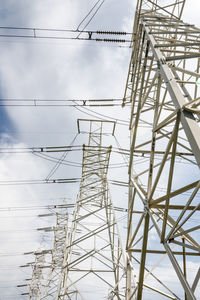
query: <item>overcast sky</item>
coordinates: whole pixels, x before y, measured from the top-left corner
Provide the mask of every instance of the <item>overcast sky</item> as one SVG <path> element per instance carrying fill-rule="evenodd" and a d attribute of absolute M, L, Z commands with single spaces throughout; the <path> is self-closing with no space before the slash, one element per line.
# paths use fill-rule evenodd
<path fill-rule="evenodd" d="M 87 99 L 122 98 L 126 80 L 131 50 L 123 44 L 98 42 L 92 41 L 55 40 L 49 39 L 44 40 L 0 37 L 0 98 L 33 99 Z M 49 185 L 1 186 L 1 208 L 6 208 L 5 212 L 0 211 L 0 235 L 1 239 L 0 260 L 0 267 L 3 271 L 0 275 L 0 299 L 22 299 L 20 293 L 28 290 L 15 288 L 17 284 L 22 284 L 25 278 L 31 278 L 31 269 L 19 269 L 20 265 L 33 260 L 33 256 L 24 256 L 22 253 L 37 250 L 42 242 L 44 248 L 48 243 L 50 236 L 45 239 L 35 229 L 55 224 L 55 219 L 40 219 L 36 217 L 43 210 L 15 211 L 15 207 L 26 207 L 62 203 L 64 198 L 69 203 L 74 203 L 78 189 L 78 184 L 72 185 Z M 84 110 L 81 112 L 74 108 L 30 107 L 0 107 L 1 124 L 0 129 L 0 147 L 25 147 L 69 145 L 76 136 L 74 145 L 81 145 L 87 142 L 88 136 L 83 134 L 76 137 L 77 133 L 76 122 L 78 118 L 97 118 L 94 112 L 102 113 L 105 117 L 124 120 L 123 125 L 118 124 L 116 137 L 123 148 L 128 148 L 129 142 L 128 122 L 130 110 L 119 107 L 110 109 L 92 108 L 93 112 Z M 33 0 L 1 0 L 0 13 L 0 26 L 70 29 L 76 29 L 97 0 Z M 1 154 L 0 161 L 0 181 L 6 180 L 45 179 L 55 164 L 30 154 Z M 106 0 L 87 28 L 89 30 L 123 31 L 131 32 L 136 1 L 132 0 Z M 200 25 L 198 4 L 198 0 L 187 0 L 183 18 L 190 23 Z M 110 178 L 118 180 L 127 180 L 127 171 L 122 157 L 112 157 L 111 163 L 122 163 L 123 167 L 111 169 Z M 52 178 L 61 178 L 80 177 L 81 167 L 61 166 Z M 115 187 L 113 191 L 113 197 L 116 205 L 127 207 L 127 190 Z M 82 153 L 70 153 L 66 159 L 80 164 Z M 114 137 L 105 142 L 117 146 Z M 120 224 L 122 228 L 127 226 L 123 218 Z M 81 29 L 87 24 L 83 22 Z"/>

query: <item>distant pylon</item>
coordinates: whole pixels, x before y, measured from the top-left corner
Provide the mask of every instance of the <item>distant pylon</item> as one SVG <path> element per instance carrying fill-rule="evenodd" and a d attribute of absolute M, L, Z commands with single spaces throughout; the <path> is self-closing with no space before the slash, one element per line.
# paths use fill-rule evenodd
<path fill-rule="evenodd" d="M 113 134 L 115 123 L 106 121 L 79 120 L 78 125 L 80 131 L 80 125 L 90 124 L 88 146 L 84 146 L 83 154 L 82 175 L 79 194 L 77 200 L 72 222 L 67 246 L 65 250 L 64 261 L 61 276 L 61 283 L 59 287 L 59 293 L 55 299 L 119 299 L 125 299 L 125 260 L 120 239 L 118 232 L 117 223 L 109 192 L 107 177 L 111 147 L 102 146 L 102 139 L 105 133 L 108 134 L 107 128 Z"/>
<path fill-rule="evenodd" d="M 29 293 L 28 298 L 30 300 L 36 300 L 41 299 L 42 295 L 42 287 L 43 273 L 42 275 L 43 268 L 45 261 L 45 253 L 43 252 L 36 252 L 35 255 L 35 261 L 32 265 L 32 277 L 29 289 Z"/>
<path fill-rule="evenodd" d="M 60 275 L 62 271 L 63 262 L 64 256 L 64 252 L 66 248 L 67 244 L 68 234 L 68 217 L 67 208 L 61 208 L 63 209 L 56 213 L 56 225 L 54 228 L 54 246 L 51 252 L 51 256 L 50 269 L 49 273 L 46 279 L 45 286 L 45 290 L 44 295 L 39 299 L 56 299 L 57 295 L 59 294 L 59 290 L 58 288 L 60 285 Z"/>

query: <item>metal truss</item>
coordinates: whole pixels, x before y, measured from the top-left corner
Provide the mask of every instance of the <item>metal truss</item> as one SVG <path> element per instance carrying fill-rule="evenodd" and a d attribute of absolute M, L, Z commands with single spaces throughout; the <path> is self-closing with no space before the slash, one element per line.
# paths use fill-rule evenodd
<path fill-rule="evenodd" d="M 77 200 L 73 216 L 68 242 L 65 253 L 61 276 L 61 283 L 58 296 L 54 299 L 95 299 L 125 299 L 125 261 L 120 240 L 115 215 L 108 189 L 107 176 L 111 147 L 102 146 L 102 139 L 107 126 L 112 126 L 111 134 L 114 130 L 115 123 L 107 121 L 78 120 L 78 128 L 81 132 L 80 125 L 87 122 L 90 126 L 88 147 L 84 146 L 83 155 L 82 177 L 79 194 Z"/>
<path fill-rule="evenodd" d="M 39 253 L 35 253 L 35 261 L 32 265 L 32 277 L 29 289 L 28 299 L 31 300 L 41 299 L 42 292 L 43 288 L 42 286 L 43 276 L 42 272 L 45 261 L 45 253 L 43 252 L 37 252 Z M 24 295 L 26 294 L 21 294 Z"/>
<path fill-rule="evenodd" d="M 63 262 L 64 256 L 64 252 L 66 248 L 67 244 L 68 232 L 68 216 L 67 209 L 65 208 L 61 210 L 62 211 L 56 213 L 56 219 L 57 217 L 56 225 L 54 229 L 54 244 L 53 248 L 51 252 L 50 271 L 46 279 L 46 281 L 44 285 L 45 287 L 44 295 L 41 296 L 40 299 L 56 299 L 57 295 L 59 294 L 60 278 L 60 274 L 62 271 Z"/>
<path fill-rule="evenodd" d="M 45 217 L 56 216 L 56 225 L 53 227 L 47 227 L 39 228 L 36 230 L 46 232 L 44 233 L 54 232 L 54 240 L 53 249 L 45 250 L 40 250 L 33 252 L 28 252 L 23 254 L 28 255 L 34 255 L 36 261 L 25 264 L 20 267 L 32 267 L 32 277 L 29 279 L 27 279 L 25 284 L 18 285 L 19 288 L 25 287 L 29 287 L 29 292 L 25 292 L 21 294 L 23 296 L 28 295 L 28 299 L 35 299 L 39 300 L 46 299 L 55 299 L 58 292 L 59 281 L 63 263 L 64 255 L 64 251 L 66 247 L 67 240 L 68 220 L 68 208 L 74 205 L 62 204 L 49 209 L 49 213 L 45 214 L 41 214 L 37 217 Z M 27 282 L 30 282 L 29 285 Z"/>
<path fill-rule="evenodd" d="M 194 26 L 183 22 L 181 17 L 185 1 L 142 1 L 138 0 L 133 31 L 132 53 L 123 104 L 131 103 L 131 119 L 130 123 L 131 139 L 129 172 L 130 180 L 129 205 L 129 218 L 127 240 L 127 253 L 133 263 L 138 263 L 138 284 L 134 289 L 131 285 L 131 279 L 132 273 L 127 264 L 127 281 L 128 299 L 132 299 L 135 294 L 137 299 L 149 299 L 149 292 L 154 294 L 155 299 L 197 299 L 196 289 L 200 278 L 199 263 L 200 249 L 199 232 L 200 226 L 198 222 L 200 206 L 199 200 L 200 132 L 199 121 L 200 89 L 199 85 L 200 55 L 200 30 Z M 141 158 L 136 157 L 134 153 L 141 153 Z M 161 268 L 165 262 L 165 267 Z M 190 267 L 192 263 L 192 273 Z"/>

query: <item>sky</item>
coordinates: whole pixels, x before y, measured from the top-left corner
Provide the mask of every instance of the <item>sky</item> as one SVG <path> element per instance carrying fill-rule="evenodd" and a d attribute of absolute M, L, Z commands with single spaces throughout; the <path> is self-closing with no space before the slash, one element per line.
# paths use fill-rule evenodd
<path fill-rule="evenodd" d="M 113 43 L 103 43 L 91 41 L 10 38 L 0 37 L 0 99 L 91 99 L 122 98 L 126 81 L 131 50 L 128 45 Z M 31 278 L 31 268 L 19 268 L 19 266 L 33 260 L 33 256 L 22 254 L 50 245 L 52 238 L 51 234 L 45 236 L 37 228 L 54 225 L 55 218 L 38 218 L 37 215 L 44 212 L 40 206 L 46 205 L 66 203 L 74 203 L 79 186 L 67 184 L 42 185 L 1 185 L 0 235 L 1 239 L 0 254 L 0 266 L 3 271 L 0 275 L 0 299 L 23 299 L 20 295 L 25 289 L 16 288 L 17 284 L 22 284 L 26 278 Z M 122 148 L 129 148 L 129 139 L 128 122 L 130 114 L 129 108 L 116 107 L 112 108 L 90 108 L 92 112 L 81 108 L 82 112 L 72 107 L 12 107 L 0 107 L 0 148 L 12 147 L 36 147 L 69 145 L 75 137 L 74 145 L 81 145 L 87 142 L 88 135 L 84 134 L 77 135 L 76 118 L 83 118 L 98 117 L 94 112 L 103 114 L 104 118 L 123 119 L 123 125 L 117 124 L 116 138 Z M 96 2 L 92 0 L 61 0 L 57 1 L 49 0 L 1 0 L 0 15 L 0 26 L 4 26 L 67 29 L 76 29 Z M 45 179 L 55 164 L 32 154 L 15 154 L 5 153 L 0 155 L 0 181 Z M 106 0 L 94 18 L 86 29 L 91 30 L 122 31 L 131 32 L 136 0 Z M 200 26 L 198 4 L 198 0 L 187 0 L 183 17 L 188 22 Z M 62 178 L 81 177 L 81 165 L 77 167 L 69 166 L 61 166 L 51 178 Z M 126 188 L 111 187 L 114 205 L 127 207 L 127 192 Z M 109 174 L 109 179 L 122 180 L 127 180 L 127 169 L 114 165 Z M 68 154 L 66 160 L 81 163 L 82 152 Z M 125 166 L 123 158 L 116 155 L 111 158 L 111 164 L 121 163 Z M 126 227 L 126 217 L 121 217 L 120 225 L 123 234 Z M 117 147 L 115 138 L 111 137 L 105 142 Z M 81 30 L 86 23 L 80 25 Z M 18 211 L 15 207 L 22 207 Z"/>

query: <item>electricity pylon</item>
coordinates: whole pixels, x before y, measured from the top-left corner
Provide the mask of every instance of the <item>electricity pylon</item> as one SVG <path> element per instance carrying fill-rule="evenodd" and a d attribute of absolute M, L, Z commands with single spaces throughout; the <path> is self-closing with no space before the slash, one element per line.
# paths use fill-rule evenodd
<path fill-rule="evenodd" d="M 123 104 L 131 104 L 131 118 L 130 122 L 131 140 L 129 172 L 130 180 L 129 205 L 129 222 L 127 238 L 127 252 L 129 257 L 134 263 L 138 263 L 138 283 L 134 289 L 131 285 L 131 278 L 132 274 L 127 264 L 127 288 L 129 294 L 127 299 L 132 299 L 135 294 L 137 300 L 150 298 L 149 293 L 153 294 L 154 299 L 196 299 L 199 292 L 198 284 L 200 276 L 199 263 L 200 249 L 199 240 L 200 236 L 199 231 L 200 227 L 198 222 L 200 207 L 199 200 L 200 132 L 199 122 L 200 88 L 200 29 L 181 20 L 185 1 L 169 0 L 138 0 L 136 9 L 132 40 L 132 53 Z"/>
<path fill-rule="evenodd" d="M 111 147 L 102 146 L 102 140 L 106 129 L 114 133 L 115 123 L 106 121 L 95 121 L 89 120 L 86 122 L 90 125 L 88 145 L 83 147 L 82 179 L 81 178 L 80 191 L 77 200 L 73 216 L 67 247 L 66 247 L 58 295 L 56 299 L 95 299 L 124 299 L 125 295 L 125 266 L 124 257 L 120 240 L 115 216 L 109 192 L 107 177 Z M 80 127 L 87 120 L 78 120 L 78 126 L 80 132 Z"/>
<path fill-rule="evenodd" d="M 45 214 L 41 214 L 37 217 L 45 217 L 56 216 L 56 225 L 53 227 L 48 227 L 38 228 L 37 230 L 45 232 L 45 233 L 54 232 L 54 238 L 53 249 L 45 250 L 37 250 L 39 251 L 24 253 L 29 255 L 31 254 L 35 256 L 35 261 L 32 263 L 28 263 L 25 265 L 20 266 L 23 267 L 32 267 L 32 275 L 31 279 L 26 279 L 26 281 L 30 281 L 30 284 L 22 284 L 17 287 L 28 287 L 30 292 L 23 293 L 20 295 L 28 295 L 28 299 L 38 300 L 47 299 L 55 299 L 58 292 L 58 288 L 60 276 L 62 269 L 64 256 L 64 252 L 66 248 L 67 241 L 68 235 L 68 208 L 75 206 L 72 204 L 68 205 L 66 204 L 62 204 L 50 209 L 50 213 Z"/>
<path fill-rule="evenodd" d="M 43 268 L 45 261 L 45 253 L 43 252 L 37 252 L 39 253 L 35 253 L 35 261 L 32 265 L 32 276 L 30 285 L 29 290 L 28 299 L 31 300 L 36 300 L 41 299 L 42 295 L 42 290 L 43 290 L 42 286 L 43 276 Z"/>
<path fill-rule="evenodd" d="M 124 299 L 125 295 L 125 263 L 114 211 L 109 193 L 107 177 L 111 147 L 102 146 L 102 140 L 106 129 L 114 133 L 115 123 L 107 121 L 82 120 L 78 120 L 78 128 L 87 122 L 90 125 L 88 145 L 83 147 L 82 177 L 78 196 L 71 224 L 71 229 L 69 234 L 68 243 L 65 250 L 64 258 L 60 282 L 56 299 L 95 299 Z"/>
<path fill-rule="evenodd" d="M 68 217 L 67 208 L 62 208 L 62 210 L 56 213 L 56 225 L 54 229 L 54 244 L 53 248 L 51 252 L 50 270 L 45 283 L 45 288 L 44 295 L 39 299 L 55 299 L 57 296 L 60 277 L 60 275 L 62 271 L 63 262 L 64 258 L 64 253 L 67 245 L 68 237 Z"/>
<path fill-rule="evenodd" d="M 30 287 L 29 298 L 38 300 L 47 299 L 55 299 L 59 300 L 72 299 L 108 299 L 125 299 L 126 295 L 126 261 L 118 231 L 117 222 L 108 187 L 107 176 L 111 150 L 110 146 L 103 146 L 103 142 L 104 136 L 113 135 L 115 130 L 115 122 L 110 121 L 86 120 L 78 120 L 78 131 L 81 132 L 81 126 L 89 125 L 89 138 L 88 145 L 83 145 L 82 179 L 81 180 L 80 189 L 75 206 L 72 220 L 68 220 L 67 208 L 63 208 L 61 213 L 57 213 L 57 223 L 54 229 L 54 245 L 52 250 L 45 250 L 36 254 L 36 260 L 33 266 L 33 273 Z M 53 229 L 49 227 L 47 228 L 41 228 L 38 230 L 50 231 Z M 48 263 L 46 257 L 51 253 L 51 259 Z M 38 260 L 42 254 L 43 259 L 42 264 Z M 44 270 L 50 268 L 48 276 Z"/>

